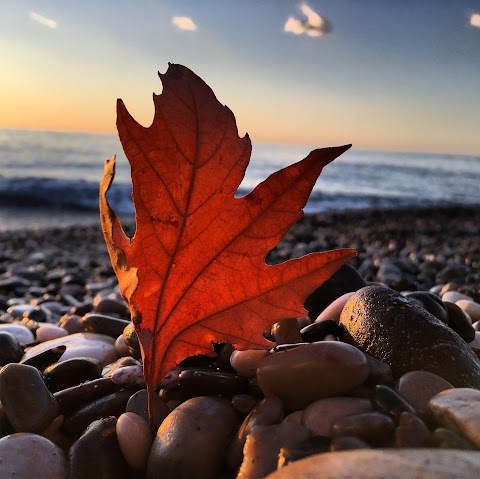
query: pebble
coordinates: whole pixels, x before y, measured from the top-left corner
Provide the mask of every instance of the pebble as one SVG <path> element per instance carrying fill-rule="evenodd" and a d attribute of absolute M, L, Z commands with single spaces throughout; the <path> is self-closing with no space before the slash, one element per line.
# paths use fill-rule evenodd
<path fill-rule="evenodd" d="M 480 320 L 480 304 L 471 300 L 458 300 L 456 303 L 464 312 L 468 314 L 471 319 L 472 323 Z"/>
<path fill-rule="evenodd" d="M 23 349 L 20 344 L 18 340 L 14 335 L 9 332 L 0 330 L 0 367 L 10 363 L 16 363 L 20 361 L 23 355 Z"/>
<path fill-rule="evenodd" d="M 453 290 L 449 290 L 451 291 L 447 291 L 443 294 L 441 296 L 442 301 L 446 301 L 454 303 L 461 300 L 469 301 L 473 301 L 474 300 L 470 297 L 466 295 Z"/>
<path fill-rule="evenodd" d="M 434 479 L 478 479 L 478 472 L 480 468 L 480 452 L 472 452 L 453 450 L 423 449 L 380 450 L 359 450 L 327 453 L 316 455 L 294 462 L 283 468 L 278 470 L 266 477 L 266 479 L 334 479 L 400 479 L 411 478 Z"/>
<path fill-rule="evenodd" d="M 179 384 L 182 390 L 192 395 L 215 396 L 220 395 L 231 398 L 235 395 L 246 393 L 249 385 L 247 378 L 231 373 L 223 371 L 201 370 L 196 370 L 188 369 L 181 372 L 178 377 Z"/>
<path fill-rule="evenodd" d="M 80 325 L 82 331 L 87 332 L 107 335 L 116 339 L 121 334 L 123 334 L 125 327 L 129 325 L 130 321 L 120 319 L 102 314 L 94 313 L 88 313 L 82 317 Z"/>
<path fill-rule="evenodd" d="M 321 312 L 315 320 L 315 322 L 320 322 L 326 320 L 332 319 L 338 323 L 342 309 L 348 300 L 355 292 L 349 292 L 344 294 L 336 299 Z"/>
<path fill-rule="evenodd" d="M 173 479 L 194 477 L 198 479 L 217 479 L 224 466 L 224 461 L 229 443 L 238 426 L 235 410 L 226 399 L 207 397 L 197 397 L 186 401 L 173 410 L 162 423 L 158 430 L 152 446 L 148 461 L 146 479 L 153 479 L 160 476 L 164 479 Z M 188 450 L 188 454 L 183 453 Z"/>
<path fill-rule="evenodd" d="M 117 479 L 130 479 L 132 471 L 123 456 L 117 439 L 116 430 L 117 417 L 105 417 L 105 418 L 94 421 L 71 447 L 69 453 L 69 472 L 68 479 L 102 479 L 106 478 Z"/>
<path fill-rule="evenodd" d="M 117 353 L 119 357 L 125 357 L 130 355 L 128 348 L 126 344 L 122 332 L 122 334 L 118 336 L 115 342 L 115 346 Z"/>
<path fill-rule="evenodd" d="M 415 414 L 416 412 L 412 406 L 401 396 L 393 389 L 385 385 L 376 385 L 371 399 L 372 406 L 377 410 L 388 415 L 397 421 L 398 421 L 400 415 L 404 412 Z"/>
<path fill-rule="evenodd" d="M 0 372 L 0 401 L 5 410 L 7 417 L 15 432 L 25 432 L 40 433 L 59 415 L 59 406 L 56 400 L 46 386 L 39 371 L 34 367 L 26 365 L 12 363 L 4 366 Z"/>
<path fill-rule="evenodd" d="M 370 443 L 379 445 L 384 444 L 388 444 L 393 436 L 395 430 L 395 426 L 391 418 L 384 414 L 376 412 L 355 414 L 342 417 L 338 419 L 332 424 L 331 433 L 333 437 L 344 436 L 349 436 L 358 437 Z"/>
<path fill-rule="evenodd" d="M 33 334 L 27 327 L 20 324 L 0 324 L 0 332 L 4 331 L 9 333 L 15 336 L 20 344 L 21 346 L 34 342 L 35 338 Z"/>
<path fill-rule="evenodd" d="M 16 479 L 30 479 L 33 477 L 36 479 L 65 479 L 67 474 L 67 462 L 64 452 L 56 445 L 47 439 L 39 435 L 31 433 L 16 433 L 7 436 L 0 439 L 0 477 L 5 479 L 9 478 Z"/>
<path fill-rule="evenodd" d="M 297 449 L 308 438 L 309 434 L 308 430 L 304 426 L 291 422 L 285 422 L 280 424 L 265 426 L 258 425 L 253 427 L 250 433 L 247 437 L 244 449 L 244 457 L 236 479 L 262 479 L 277 468 L 278 458 L 281 449 Z"/>
<path fill-rule="evenodd" d="M 240 375 L 248 378 L 255 377 L 257 370 L 261 361 L 270 354 L 268 350 L 248 350 L 238 351 L 236 350 L 231 353 L 230 361 L 232 368 Z"/>
<path fill-rule="evenodd" d="M 444 323 L 448 324 L 448 312 L 442 300 L 436 295 L 432 293 L 422 291 L 408 292 L 404 295 L 410 300 L 415 300 L 420 306 L 424 308 L 430 313 L 436 317 Z"/>
<path fill-rule="evenodd" d="M 475 335 L 475 331 L 472 325 L 471 320 L 468 316 L 457 304 L 448 302 L 444 302 L 448 312 L 448 324 L 462 339 L 468 343 L 473 341 Z"/>
<path fill-rule="evenodd" d="M 320 342 L 305 345 L 285 351 L 271 354 L 262 360 L 257 371 L 258 384 L 265 395 L 276 395 L 284 401 L 287 408 L 292 410 L 302 409 L 313 401 L 325 397 L 342 395 L 363 383 L 369 373 L 369 367 L 364 354 L 352 346 L 338 342 Z"/>
<path fill-rule="evenodd" d="M 395 447 L 402 448 L 406 448 L 425 447 L 428 443 L 430 439 L 430 431 L 424 422 L 417 416 L 408 412 L 402 412 L 399 417 L 398 424 L 395 430 Z"/>
<path fill-rule="evenodd" d="M 441 391 L 454 387 L 449 382 L 437 375 L 431 372 L 417 370 L 419 371 L 411 371 L 401 376 L 397 382 L 396 389 L 401 396 L 420 414 L 424 415 L 427 411 L 428 401 Z"/>
<path fill-rule="evenodd" d="M 367 413 L 374 412 L 369 400 L 364 398 L 342 397 L 330 397 L 323 399 L 317 400 L 308 405 L 305 409 L 302 416 L 302 424 L 309 429 L 312 436 L 326 436 L 330 437 L 332 434 L 332 427 L 335 422 L 342 417 L 354 414 Z"/>
<path fill-rule="evenodd" d="M 143 367 L 141 363 L 135 359 L 129 356 L 121 358 L 114 362 L 104 367 L 102 371 L 102 377 L 110 377 L 115 384 L 127 386 L 138 386 L 145 387 L 145 380 L 143 374 Z"/>
<path fill-rule="evenodd" d="M 43 323 L 36 331 L 36 337 L 37 341 L 46 342 L 44 341 L 52 340 L 66 336 L 69 334 L 67 330 L 61 327 L 56 326 L 52 324 Z"/>
<path fill-rule="evenodd" d="M 142 417 L 132 412 L 127 412 L 120 415 L 116 424 L 116 432 L 120 448 L 125 459 L 132 469 L 141 470 L 145 470 L 153 439 L 148 423 Z"/>
<path fill-rule="evenodd" d="M 337 321 L 333 319 L 326 319 L 322 320 L 313 322 L 300 330 L 302 340 L 306 342 L 313 342 L 320 341 L 324 340 L 327 336 L 332 335 L 335 337 L 339 336 L 341 332 L 341 329 Z"/>
<path fill-rule="evenodd" d="M 417 306 L 399 293 L 388 288 L 376 285 L 363 288 L 350 298 L 342 311 L 340 322 L 346 329 L 344 340 L 355 345 L 365 352 L 389 364 L 395 378 L 411 370 L 426 370 L 437 374 L 458 387 L 480 387 L 480 364 L 476 356 L 462 339 L 453 331 L 424 309 Z"/>
<path fill-rule="evenodd" d="M 100 378 L 102 369 L 100 362 L 97 359 L 80 357 L 81 358 L 74 358 L 52 364 L 43 370 L 45 381 L 50 391 L 55 392 L 77 385 L 84 382 L 94 380 Z"/>
<path fill-rule="evenodd" d="M 92 333 L 75 333 L 67 336 L 63 338 L 59 338 L 54 340 L 46 341 L 31 348 L 25 353 L 24 359 L 28 359 L 42 352 L 62 345 L 66 346 L 66 350 L 61 357 L 60 362 L 72 358 L 87 357 L 99 360 L 102 365 L 106 365 L 111 363 L 117 359 L 117 353 L 115 347 L 115 340 L 109 336 Z"/>
<path fill-rule="evenodd" d="M 126 408 L 126 412 L 131 412 L 142 417 L 145 422 L 149 423 L 150 421 L 148 410 L 148 393 L 147 389 L 141 389 L 133 394 L 128 401 Z M 161 423 L 170 412 L 170 410 L 166 404 L 158 395 L 154 394 L 152 400 L 153 422 L 153 427 L 157 430 Z"/>
<path fill-rule="evenodd" d="M 463 388 L 449 389 L 438 394 L 430 400 L 428 407 L 434 418 L 443 426 L 450 428 L 466 437 L 480 449 L 480 391 L 475 389 Z"/>

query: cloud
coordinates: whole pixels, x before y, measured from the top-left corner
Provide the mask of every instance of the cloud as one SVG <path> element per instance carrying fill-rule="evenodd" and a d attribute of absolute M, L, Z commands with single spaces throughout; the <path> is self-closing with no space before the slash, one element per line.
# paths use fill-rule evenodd
<path fill-rule="evenodd" d="M 190 17 L 173 17 L 172 19 L 172 23 L 182 30 L 186 30 L 193 31 L 197 29 L 196 25 Z"/>
<path fill-rule="evenodd" d="M 480 13 L 476 12 L 470 15 L 470 25 L 474 27 L 480 28 Z"/>
<path fill-rule="evenodd" d="M 304 3 L 299 6 L 301 11 L 306 18 L 306 20 L 301 20 L 291 16 L 288 18 L 284 26 L 284 31 L 290 33 L 297 34 L 295 35 L 305 34 L 312 37 L 319 37 L 331 32 L 332 31 L 332 27 L 329 21 L 325 18 L 321 16 L 305 3 Z"/>
<path fill-rule="evenodd" d="M 37 23 L 38 23 L 51 29 L 55 29 L 58 28 L 58 23 L 54 20 L 50 18 L 44 16 L 33 11 L 30 11 L 29 14 L 30 19 Z"/>

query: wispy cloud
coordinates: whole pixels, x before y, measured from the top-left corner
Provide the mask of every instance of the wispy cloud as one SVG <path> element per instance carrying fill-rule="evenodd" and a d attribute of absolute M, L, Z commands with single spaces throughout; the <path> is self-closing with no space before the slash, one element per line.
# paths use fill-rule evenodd
<path fill-rule="evenodd" d="M 30 19 L 38 23 L 51 29 L 55 29 L 58 28 L 58 23 L 54 20 L 52 19 L 42 15 L 34 11 L 30 11 L 29 14 Z"/>
<path fill-rule="evenodd" d="M 300 5 L 300 9 L 306 19 L 301 20 L 291 15 L 287 20 L 284 26 L 284 31 L 298 35 L 305 34 L 312 37 L 319 37 L 331 32 L 332 31 L 332 27 L 329 21 L 325 18 L 321 16 L 305 3 Z"/>
<path fill-rule="evenodd" d="M 173 17 L 172 19 L 172 23 L 182 30 L 186 30 L 193 31 L 197 29 L 197 26 L 191 18 L 183 16 L 184 17 Z"/>
<path fill-rule="evenodd" d="M 470 15 L 470 25 L 477 28 L 480 28 L 480 13 L 476 12 Z"/>

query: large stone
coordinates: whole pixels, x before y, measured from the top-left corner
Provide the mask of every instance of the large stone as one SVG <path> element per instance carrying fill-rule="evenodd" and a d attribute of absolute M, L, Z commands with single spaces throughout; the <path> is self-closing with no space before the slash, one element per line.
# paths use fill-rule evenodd
<path fill-rule="evenodd" d="M 57 446 L 47 439 L 39 435 L 30 433 L 16 433 L 0 439 L 0 478 L 29 479 L 65 479 L 67 472 L 67 462 L 63 451 Z"/>
<path fill-rule="evenodd" d="M 316 343 L 303 345 L 289 350 L 274 353 L 264 358 L 260 363 L 257 372 L 258 384 L 266 396 L 276 395 L 282 399 L 288 409 L 302 409 L 316 399 L 342 395 L 364 382 L 369 373 L 369 366 L 364 354 L 356 348 L 340 342 L 325 341 Z"/>
<path fill-rule="evenodd" d="M 410 478 L 433 479 L 478 479 L 480 467 L 480 452 L 453 450 L 423 449 L 405 449 L 401 450 L 385 449 L 383 450 L 362 450 L 335 452 L 316 455 L 294 462 L 289 465 L 270 474 L 266 479 L 353 479 L 401 479 Z"/>
<path fill-rule="evenodd" d="M 339 322 L 345 329 L 344 340 L 356 346 L 365 352 L 389 364 L 396 378 L 411 370 L 425 370 L 441 376 L 455 386 L 480 388 L 480 362 L 476 356 L 462 339 L 451 329 L 423 308 L 416 305 L 400 294 L 386 287 L 376 285 L 363 288 L 350 298 L 343 310 Z"/>
<path fill-rule="evenodd" d="M 186 401 L 172 411 L 162 423 L 158 430 L 152 446 L 148 462 L 146 479 L 153 479 L 159 477 L 163 479 L 188 479 L 194 477 L 198 479 L 217 479 L 224 466 L 225 458 L 230 441 L 238 425 L 235 411 L 229 402 L 225 399 L 210 397 L 197 397 Z"/>
<path fill-rule="evenodd" d="M 26 365 L 13 363 L 5 366 L 0 372 L 0 400 L 5 410 L 10 423 L 16 432 L 25 432 L 40 433 L 48 426 L 59 413 L 59 407 L 57 402 L 46 386 L 39 371 L 34 367 Z"/>

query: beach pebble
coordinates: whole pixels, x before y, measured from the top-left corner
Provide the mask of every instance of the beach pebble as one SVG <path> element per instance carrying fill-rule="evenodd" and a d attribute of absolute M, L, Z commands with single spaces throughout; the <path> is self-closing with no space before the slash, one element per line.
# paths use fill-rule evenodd
<path fill-rule="evenodd" d="M 126 412 L 131 412 L 143 418 L 148 424 L 150 421 L 148 410 L 148 393 L 147 389 L 141 389 L 133 394 L 128 401 L 126 408 Z M 152 398 L 153 426 L 157 429 L 165 418 L 170 412 L 170 410 L 164 401 L 155 393 Z"/>
<path fill-rule="evenodd" d="M 136 332 L 133 323 L 129 323 L 124 329 L 122 333 L 123 335 L 124 341 L 128 349 L 131 356 L 138 359 L 141 357 L 141 353 L 140 346 L 137 333 Z"/>
<path fill-rule="evenodd" d="M 315 320 L 317 322 L 325 320 L 333 319 L 338 323 L 342 309 L 348 300 L 355 292 L 350 292 L 344 294 L 336 299 L 321 312 Z"/>
<path fill-rule="evenodd" d="M 64 361 L 55 363 L 44 369 L 43 373 L 47 386 L 51 392 L 56 392 L 90 380 L 98 379 L 101 375 L 102 366 L 98 360 L 91 358 L 73 358 Z"/>
<path fill-rule="evenodd" d="M 67 330 L 61 327 L 56 326 L 52 324 L 43 323 L 36 331 L 36 337 L 37 341 L 43 341 L 41 342 L 52 340 L 66 336 L 69 334 Z"/>
<path fill-rule="evenodd" d="M 116 432 L 120 448 L 125 459 L 132 469 L 139 470 L 145 469 L 151 446 L 153 441 L 153 437 L 148 424 L 143 418 L 136 414 L 131 412 L 127 412 L 119 416 L 116 426 Z"/>
<path fill-rule="evenodd" d="M 376 385 L 373 393 L 370 397 L 372 406 L 378 411 L 388 415 L 398 422 L 399 416 L 404 412 L 415 414 L 416 412 L 412 406 L 401 396 L 393 389 L 385 385 Z"/>
<path fill-rule="evenodd" d="M 444 302 L 446 308 L 448 312 L 448 324 L 464 341 L 469 342 L 473 341 L 475 335 L 475 331 L 471 323 L 471 319 L 457 304 L 448 302 Z"/>
<path fill-rule="evenodd" d="M 337 321 L 333 319 L 325 319 L 320 321 L 316 321 L 308 325 L 301 329 L 300 333 L 303 341 L 308 342 L 313 342 L 320 341 L 324 340 L 327 336 L 332 336 L 336 337 L 340 335 L 341 329 Z"/>
<path fill-rule="evenodd" d="M 244 420 L 237 432 L 231 444 L 228 456 L 228 464 L 234 469 L 238 467 L 241 463 L 243 450 L 246 439 L 254 426 L 266 426 L 280 423 L 284 417 L 284 407 L 282 402 L 278 397 L 272 396 L 263 399 L 256 405 Z M 296 423 L 300 424 L 300 420 Z"/>
<path fill-rule="evenodd" d="M 325 342 L 308 344 L 292 349 L 271 354 L 262 360 L 257 371 L 257 380 L 262 391 L 266 396 L 275 395 L 281 398 L 289 410 L 302 409 L 313 401 L 325 397 L 341 395 L 362 384 L 369 374 L 369 366 L 363 353 L 353 346 L 338 342 Z"/>
<path fill-rule="evenodd" d="M 309 432 L 304 426 L 291 422 L 285 422 L 280 424 L 265 426 L 254 426 L 247 437 L 244 449 L 244 456 L 236 479 L 262 479 L 277 468 L 279 454 L 281 449 L 297 449 L 309 436 Z"/>
<path fill-rule="evenodd" d="M 315 401 L 305 408 L 302 417 L 302 424 L 309 429 L 312 436 L 332 436 L 332 427 L 335 422 L 342 417 L 354 414 L 369 413 L 374 411 L 369 400 L 364 398 L 344 397 L 331 397 Z"/>
<path fill-rule="evenodd" d="M 364 413 L 354 414 L 338 418 L 332 425 L 331 431 L 332 437 L 345 436 L 349 436 L 358 437 L 365 440 L 369 443 L 376 444 L 384 444 L 392 438 L 395 430 L 395 426 L 391 418 L 384 414 L 376 412 Z"/>
<path fill-rule="evenodd" d="M 251 350 L 236 351 L 238 350 L 233 351 L 230 357 L 230 362 L 233 369 L 240 375 L 246 377 L 255 377 L 257 370 L 261 361 L 270 354 L 268 350 L 255 350 L 249 349 Z"/>
<path fill-rule="evenodd" d="M 15 432 L 29 432 L 38 433 L 44 430 L 53 420 L 59 413 L 59 407 L 57 402 L 46 386 L 39 371 L 35 367 L 14 363 L 4 366 L 0 372 L 0 401 L 5 410 L 7 417 Z"/>
<path fill-rule="evenodd" d="M 277 345 L 282 344 L 291 344 L 298 343 L 302 341 L 299 324 L 296 318 L 288 318 L 280 321 L 272 325 L 270 334 L 271 334 L 274 340 Z"/>
<path fill-rule="evenodd" d="M 354 292 L 367 285 L 363 279 L 353 267 L 348 264 L 344 264 L 326 281 L 308 296 L 304 304 L 310 318 L 315 319 L 331 304 L 338 298 L 347 293 Z"/>
<path fill-rule="evenodd" d="M 47 341 L 31 348 L 26 352 L 23 359 L 27 359 L 47 350 L 58 346 L 65 345 L 66 350 L 58 361 L 63 361 L 67 359 L 82 357 L 89 357 L 99 360 L 102 365 L 110 364 L 118 358 L 115 346 L 115 340 L 109 336 L 92 333 L 75 333 L 67 336 L 63 338 Z"/>
<path fill-rule="evenodd" d="M 117 353 L 119 357 L 125 357 L 130 355 L 128 348 L 126 344 L 122 332 L 122 334 L 118 336 L 115 342 L 115 346 Z"/>
<path fill-rule="evenodd" d="M 441 298 L 444 302 L 446 301 L 454 303 L 461 300 L 469 301 L 473 301 L 473 300 L 470 296 L 460 293 L 457 291 L 453 290 L 449 290 L 442 294 L 441 293 Z"/>
<path fill-rule="evenodd" d="M 16 433 L 0 439 L 0 478 L 26 479 L 65 479 L 67 474 L 67 462 L 64 452 L 56 445 L 47 439 L 39 435 L 31 433 Z"/>
<path fill-rule="evenodd" d="M 187 477 L 194 477 L 198 479 L 217 479 L 224 466 L 224 460 L 230 441 L 238 426 L 235 410 L 226 399 L 207 397 L 197 397 L 186 401 L 173 410 L 162 423 L 158 430 L 152 446 L 148 461 L 146 479 L 153 479 L 161 476 L 163 479 Z"/>
<path fill-rule="evenodd" d="M 88 313 L 82 317 L 80 326 L 84 332 L 102 334 L 116 338 L 121 334 L 123 334 L 125 327 L 129 325 L 129 321 L 97 313 Z"/>
<path fill-rule="evenodd" d="M 211 396 L 221 395 L 227 397 L 232 397 L 236 395 L 248 392 L 248 382 L 247 378 L 225 371 L 217 371 L 197 369 L 186 369 L 179 373 L 178 380 L 180 386 L 183 391 L 190 395 Z"/>
<path fill-rule="evenodd" d="M 388 364 L 373 357 L 368 354 L 364 353 L 368 363 L 369 367 L 369 374 L 365 382 L 366 385 L 370 386 L 374 386 L 378 384 L 393 385 L 394 381 L 391 368 Z"/>
<path fill-rule="evenodd" d="M 380 360 L 386 362 L 391 366 L 395 378 L 409 371 L 416 370 L 426 370 L 439 375 L 456 386 L 480 387 L 480 364 L 476 356 L 462 339 L 447 326 L 423 308 L 419 307 L 400 294 L 388 288 L 376 285 L 363 288 L 350 298 L 342 311 L 340 322 L 346 329 L 343 339 Z"/>
<path fill-rule="evenodd" d="M 475 389 L 463 388 L 444 390 L 431 399 L 428 406 L 431 413 L 438 423 L 455 431 L 461 434 L 467 438 L 480 448 L 480 391 Z"/>
<path fill-rule="evenodd" d="M 424 422 L 417 416 L 408 412 L 402 412 L 399 417 L 398 424 L 395 430 L 395 446 L 399 448 L 405 448 L 424 447 L 428 442 L 430 438 L 430 431 Z"/>
<path fill-rule="evenodd" d="M 411 371 L 401 376 L 397 382 L 396 389 L 401 396 L 420 414 L 425 414 L 427 410 L 427 406 L 430 399 L 440 392 L 454 387 L 450 383 L 441 377 L 433 373 L 426 371 L 416 370 L 418 371 Z"/>
<path fill-rule="evenodd" d="M 117 417 L 106 417 L 96 421 L 91 424 L 69 450 L 69 472 L 68 479 L 100 479 L 104 478 L 121 479 L 130 479 L 132 471 L 123 456 L 117 439 L 116 430 Z"/>
<path fill-rule="evenodd" d="M 116 361 L 104 367 L 102 371 L 102 377 L 110 377 L 115 384 L 137 386 L 145 386 L 145 380 L 143 374 L 143 367 L 141 363 L 135 359 L 129 356 L 122 357 Z"/>
<path fill-rule="evenodd" d="M 0 324 L 0 332 L 4 331 L 9 333 L 15 336 L 21 345 L 25 345 L 34 341 L 35 339 L 33 334 L 27 327 L 20 324 Z"/>
<path fill-rule="evenodd" d="M 10 363 L 16 363 L 20 361 L 23 355 L 23 349 L 20 344 L 18 340 L 14 335 L 9 332 L 0 330 L 0 367 Z"/>
<path fill-rule="evenodd" d="M 59 319 L 58 326 L 66 330 L 69 334 L 73 334 L 81 332 L 81 317 L 74 314 L 65 314 Z"/>
<path fill-rule="evenodd" d="M 469 347 L 474 348 L 480 349 L 480 331 L 476 331 L 475 333 L 475 337 L 472 342 L 468 343 Z"/>
<path fill-rule="evenodd" d="M 461 311 L 463 311 L 468 314 L 471 319 L 472 322 L 480 321 L 480 304 L 476 302 L 467 300 L 460 300 L 455 303 L 463 310 Z"/>
<path fill-rule="evenodd" d="M 436 295 L 432 293 L 421 291 L 416 291 L 407 293 L 405 295 L 409 300 L 414 301 L 444 323 L 448 324 L 448 312 L 442 300 Z"/>
<path fill-rule="evenodd" d="M 125 318 L 129 316 L 129 311 L 124 301 L 110 297 L 106 297 L 96 296 L 93 302 L 94 309 L 96 313 L 109 315 L 107 314 L 112 313 L 117 314 L 121 317 Z"/>
<path fill-rule="evenodd" d="M 272 473 L 265 479 L 333 479 L 400 479 L 411 478 L 434 479 L 478 479 L 478 472 L 480 468 L 480 452 L 430 449 L 410 449 L 398 450 L 390 449 L 380 450 L 359 450 L 327 453 L 311 456 L 292 463 L 287 466 Z"/>
<path fill-rule="evenodd" d="M 64 422 L 63 429 L 71 438 L 76 438 L 94 421 L 110 416 L 118 417 L 125 412 L 127 403 L 133 393 L 133 390 L 120 390 L 94 400 L 84 405 L 70 416 L 66 417 Z"/>

